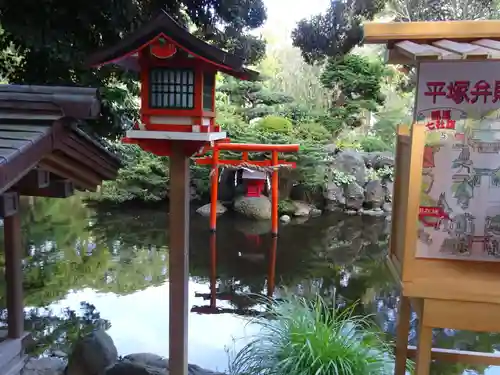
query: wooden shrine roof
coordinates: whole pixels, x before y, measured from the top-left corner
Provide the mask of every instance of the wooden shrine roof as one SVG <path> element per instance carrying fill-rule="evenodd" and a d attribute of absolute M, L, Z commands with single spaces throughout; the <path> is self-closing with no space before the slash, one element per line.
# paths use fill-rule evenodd
<path fill-rule="evenodd" d="M 137 71 L 141 70 L 138 63 L 138 52 L 159 36 L 162 35 L 172 40 L 177 46 L 193 56 L 201 58 L 215 65 L 219 70 L 242 79 L 253 80 L 259 78 L 259 73 L 251 70 L 244 67 L 244 60 L 240 57 L 222 50 L 198 38 L 192 34 L 169 15 L 165 11 L 161 11 L 158 16 L 154 19 L 145 23 L 134 32 L 128 35 L 112 46 L 103 48 L 89 57 L 86 64 L 94 67 L 112 63 L 119 65 L 126 69 Z"/>
<path fill-rule="evenodd" d="M 121 164 L 120 159 L 104 147 L 98 140 L 94 139 L 77 127 L 78 121 L 95 118 L 99 115 L 100 108 L 96 89 L 40 86 L 0 85 L 0 194 L 9 189 L 15 189 L 15 185 L 34 168 L 40 168 L 48 172 L 55 178 L 72 182 L 75 188 L 83 190 L 94 190 L 105 180 L 114 179 Z"/>
<path fill-rule="evenodd" d="M 417 22 L 400 22 L 380 23 L 372 22 L 364 24 L 364 36 L 363 43 L 368 44 L 387 44 L 387 62 L 394 64 L 414 64 L 421 61 L 480 60 L 500 60 L 500 21 L 489 20 L 487 21 L 439 21 Z"/>

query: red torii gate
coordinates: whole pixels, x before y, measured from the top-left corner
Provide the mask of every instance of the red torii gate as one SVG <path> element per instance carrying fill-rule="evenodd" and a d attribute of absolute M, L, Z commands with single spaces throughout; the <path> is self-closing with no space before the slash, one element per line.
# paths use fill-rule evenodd
<path fill-rule="evenodd" d="M 299 152 L 299 144 L 252 144 L 230 143 L 229 137 L 215 142 L 202 148 L 198 155 L 202 155 L 209 151 L 212 151 L 212 156 L 207 156 L 195 159 L 195 163 L 199 165 L 212 165 L 211 182 L 210 230 L 216 232 L 216 221 L 217 217 L 216 208 L 218 197 L 219 165 L 226 165 L 237 166 L 250 165 L 258 167 L 267 167 L 272 169 L 271 192 L 272 213 L 271 217 L 272 221 L 272 232 L 273 236 L 277 236 L 278 232 L 278 168 L 284 166 L 295 168 L 296 163 L 278 159 L 279 152 Z M 249 160 L 249 152 L 271 152 L 271 160 Z M 220 151 L 225 151 L 242 152 L 242 159 L 219 159 Z"/>

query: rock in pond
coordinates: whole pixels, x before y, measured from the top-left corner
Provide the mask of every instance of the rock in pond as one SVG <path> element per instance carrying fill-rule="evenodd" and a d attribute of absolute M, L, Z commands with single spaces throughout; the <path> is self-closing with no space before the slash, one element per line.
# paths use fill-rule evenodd
<path fill-rule="evenodd" d="M 116 362 L 118 357 L 117 350 L 110 336 L 102 330 L 96 330 L 79 340 L 75 345 L 69 357 L 65 375 L 99 375 L 104 374 L 106 370 L 112 367 Z"/>
<path fill-rule="evenodd" d="M 290 216 L 288 215 L 283 215 L 280 217 L 280 221 L 284 224 L 286 224 L 290 222 L 291 220 Z"/>
<path fill-rule="evenodd" d="M 234 203 L 234 210 L 239 213 L 249 218 L 257 220 L 267 220 L 271 219 L 271 203 L 268 197 L 262 195 L 259 197 L 251 197 L 241 196 L 236 199 Z"/>
<path fill-rule="evenodd" d="M 53 357 L 45 357 L 41 358 L 33 358 L 29 359 L 21 373 L 23 375 L 63 375 L 66 365 L 66 363 L 61 358 Z"/>
<path fill-rule="evenodd" d="M 209 203 L 199 208 L 195 211 L 199 214 L 205 217 L 209 217 L 210 215 L 210 208 L 211 204 Z M 227 208 L 221 203 L 217 200 L 216 207 L 216 213 L 218 217 L 226 212 L 227 212 Z"/>
<path fill-rule="evenodd" d="M 107 371 L 105 375 L 169 375 L 169 364 L 167 359 L 157 355 L 149 353 L 139 353 L 137 354 L 132 354 L 125 357 L 112 368 Z M 188 375 L 224 375 L 222 374 L 203 369 L 198 366 L 189 364 L 188 367 Z"/>

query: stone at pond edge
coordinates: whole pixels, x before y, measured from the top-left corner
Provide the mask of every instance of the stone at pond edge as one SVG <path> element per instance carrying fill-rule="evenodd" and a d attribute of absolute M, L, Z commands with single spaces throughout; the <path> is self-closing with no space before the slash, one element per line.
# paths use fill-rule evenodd
<path fill-rule="evenodd" d="M 240 196 L 235 200 L 234 205 L 234 210 L 239 213 L 249 218 L 260 220 L 267 220 L 271 219 L 271 204 L 270 199 L 264 196 L 256 197 L 252 197 Z"/>
<path fill-rule="evenodd" d="M 209 217 L 210 215 L 210 208 L 211 204 L 209 203 L 199 208 L 195 211 L 199 214 L 205 217 Z M 218 217 L 226 212 L 227 212 L 227 208 L 221 203 L 217 200 L 216 207 L 216 211 Z"/>
<path fill-rule="evenodd" d="M 315 207 L 305 202 L 297 201 L 293 201 L 293 204 L 295 208 L 294 215 L 299 217 L 308 216 L 310 215 L 311 211 L 311 210 Z"/>
<path fill-rule="evenodd" d="M 107 371 L 105 375 L 169 375 L 169 364 L 167 359 L 157 355 L 149 353 L 139 353 L 137 354 L 131 354 L 126 356 L 112 368 Z M 207 370 L 195 365 L 189 364 L 188 367 L 188 375 L 224 375 Z"/>
<path fill-rule="evenodd" d="M 351 175 L 355 177 L 357 183 L 362 186 L 366 183 L 366 170 L 365 161 L 362 154 L 355 150 L 347 149 L 336 155 L 334 159 L 330 165 L 330 168 L 339 172 L 342 172 L 348 175 Z"/>
<path fill-rule="evenodd" d="M 66 375 L 97 375 L 102 374 L 116 363 L 118 357 L 117 350 L 110 336 L 102 330 L 97 330 L 78 340 L 69 357 L 66 371 Z"/>
<path fill-rule="evenodd" d="M 21 375 L 62 375 L 67 364 L 62 359 L 55 357 L 44 357 L 42 358 L 33 358 L 29 359 L 22 371 Z"/>
<path fill-rule="evenodd" d="M 339 186 L 334 182 L 330 182 L 325 185 L 324 197 L 326 201 L 326 209 L 329 211 L 337 211 L 339 206 L 345 205 L 346 201 L 344 193 L 343 187 Z"/>
<path fill-rule="evenodd" d="M 377 208 L 381 207 L 385 200 L 386 193 L 381 181 L 379 180 L 371 180 L 366 184 L 365 189 L 365 201 L 368 205 L 368 207 L 372 207 Z"/>
<path fill-rule="evenodd" d="M 280 217 L 280 221 L 284 224 L 286 224 L 290 222 L 291 220 L 290 216 L 288 215 L 283 215 Z"/>
<path fill-rule="evenodd" d="M 362 208 L 365 196 L 364 190 L 357 182 L 352 182 L 347 185 L 345 189 L 346 205 L 347 209 L 353 209 L 358 210 Z"/>

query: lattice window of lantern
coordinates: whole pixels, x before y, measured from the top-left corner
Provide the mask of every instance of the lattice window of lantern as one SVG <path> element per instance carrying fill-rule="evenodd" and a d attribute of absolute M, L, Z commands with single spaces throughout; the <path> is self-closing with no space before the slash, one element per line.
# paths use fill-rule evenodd
<path fill-rule="evenodd" d="M 189 69 L 179 69 L 155 68 L 150 71 L 150 108 L 177 109 L 194 109 L 194 71 Z"/>
<path fill-rule="evenodd" d="M 209 111 L 213 111 L 213 89 L 215 85 L 215 74 L 211 72 L 206 72 L 208 73 L 204 73 L 203 88 L 203 109 Z"/>

